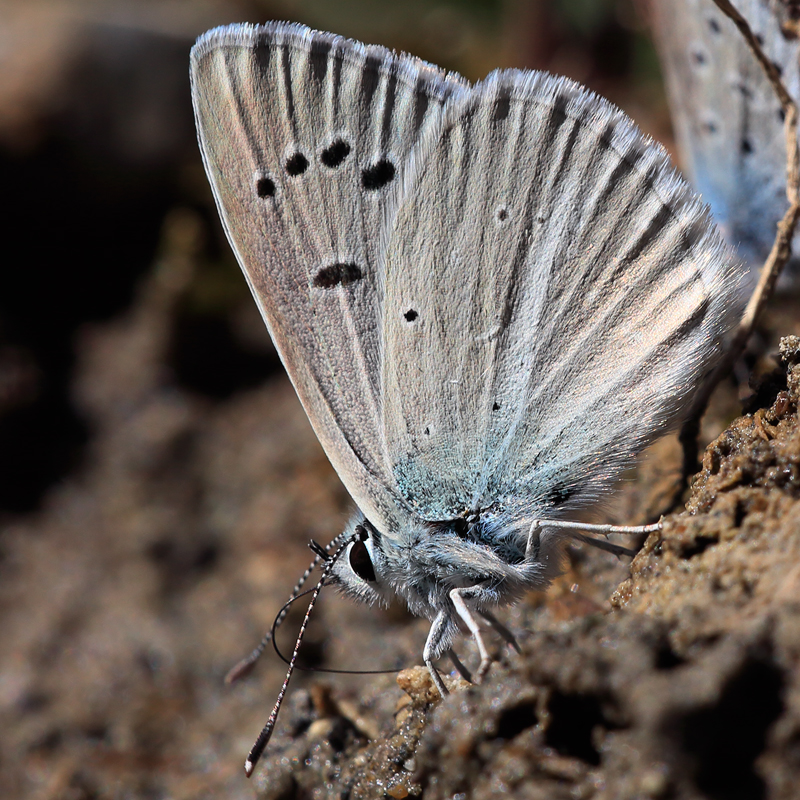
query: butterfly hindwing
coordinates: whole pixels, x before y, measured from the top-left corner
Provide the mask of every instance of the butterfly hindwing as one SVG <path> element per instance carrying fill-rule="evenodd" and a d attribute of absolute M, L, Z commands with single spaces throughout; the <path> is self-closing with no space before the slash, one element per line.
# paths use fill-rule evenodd
<path fill-rule="evenodd" d="M 709 222 L 707 211 L 672 167 L 663 149 L 639 131 L 620 110 L 570 81 L 538 73 L 509 72 L 494 74 L 448 107 L 444 128 L 416 162 L 391 229 L 385 271 L 383 392 L 386 436 L 399 493 L 425 520 L 451 519 L 466 510 L 493 508 L 552 517 L 559 503 L 593 499 L 651 438 L 673 424 L 738 312 L 731 300 L 734 260 Z"/>

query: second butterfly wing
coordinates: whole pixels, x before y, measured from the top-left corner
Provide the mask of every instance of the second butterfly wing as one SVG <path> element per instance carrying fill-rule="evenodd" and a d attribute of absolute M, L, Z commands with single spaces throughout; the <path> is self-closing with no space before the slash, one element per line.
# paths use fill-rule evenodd
<path fill-rule="evenodd" d="M 778 222 L 788 207 L 786 195 L 786 155 L 783 115 L 780 104 L 763 71 L 735 24 L 710 0 L 649 0 L 648 8 L 665 77 L 677 142 L 687 175 L 709 205 L 727 240 L 734 245 L 751 268 L 758 270 L 771 249 Z M 778 67 L 785 86 L 796 99 L 800 94 L 800 43 L 792 30 L 791 5 L 773 0 L 735 0 L 734 5 L 744 15 L 768 56 Z M 751 275 L 751 284 L 758 278 L 755 271 Z"/>

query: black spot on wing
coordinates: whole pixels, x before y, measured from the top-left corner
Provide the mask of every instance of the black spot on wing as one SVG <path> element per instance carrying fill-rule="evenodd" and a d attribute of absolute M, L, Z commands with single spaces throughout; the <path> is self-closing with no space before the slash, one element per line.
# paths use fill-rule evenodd
<path fill-rule="evenodd" d="M 375 191 L 382 188 L 393 180 L 396 174 L 396 170 L 392 162 L 387 159 L 381 159 L 362 171 L 362 187 L 369 191 Z"/>
<path fill-rule="evenodd" d="M 316 288 L 328 289 L 340 285 L 347 285 L 355 282 L 361 279 L 363 276 L 362 270 L 354 263 L 350 262 L 348 263 L 336 263 L 322 268 L 318 271 L 313 280 L 313 286 Z"/>
<path fill-rule="evenodd" d="M 324 166 L 333 169 L 340 166 L 351 152 L 351 148 L 349 144 L 341 138 L 337 138 L 327 147 L 321 152 L 320 159 Z"/>
<path fill-rule="evenodd" d="M 296 152 L 288 158 L 285 165 L 286 172 L 291 177 L 295 177 L 304 173 L 307 169 L 309 165 L 308 159 L 300 152 Z"/>
<path fill-rule="evenodd" d="M 567 114 L 568 98 L 563 95 L 557 95 L 553 100 L 543 133 L 543 141 L 552 142 L 554 153 L 558 155 L 557 167 L 549 179 L 553 187 L 560 186 L 565 172 L 568 168 L 572 160 L 572 154 L 585 123 L 581 119 L 571 117 Z M 567 128 L 566 136 L 562 138 L 564 126 Z"/>
<path fill-rule="evenodd" d="M 255 189 L 256 195 L 261 199 L 274 196 L 276 188 L 274 181 L 270 178 L 266 176 L 257 176 L 255 179 Z"/>

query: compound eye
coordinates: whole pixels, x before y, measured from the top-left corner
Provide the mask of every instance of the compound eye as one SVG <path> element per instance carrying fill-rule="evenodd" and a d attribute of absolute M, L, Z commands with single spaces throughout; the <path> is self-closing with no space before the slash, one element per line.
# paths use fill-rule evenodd
<path fill-rule="evenodd" d="M 376 582 L 376 577 L 373 565 L 367 548 L 363 541 L 359 540 L 353 543 L 349 553 L 349 563 L 355 574 L 363 580 L 369 582 Z"/>

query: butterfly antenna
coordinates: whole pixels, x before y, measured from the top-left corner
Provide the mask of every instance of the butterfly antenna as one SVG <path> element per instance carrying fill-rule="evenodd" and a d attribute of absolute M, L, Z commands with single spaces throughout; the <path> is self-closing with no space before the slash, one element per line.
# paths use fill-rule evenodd
<path fill-rule="evenodd" d="M 341 542 L 345 535 L 341 534 L 325 550 L 326 557 L 320 578 L 312 592 L 310 602 L 299 631 L 284 681 L 268 720 L 253 746 L 245 762 L 245 773 L 247 777 L 251 776 L 259 759 L 271 738 L 279 712 L 286 694 L 312 610 L 323 587 L 336 561 L 352 537 L 348 537 L 338 548 L 333 555 L 328 554 L 336 542 Z M 293 600 L 290 600 L 280 612 L 269 635 L 264 638 L 268 641 L 273 638 L 273 634 L 278 624 L 277 619 L 286 611 Z M 316 563 L 323 560 L 323 556 L 318 554 Z"/>
<path fill-rule="evenodd" d="M 313 540 L 309 544 L 310 549 L 315 553 L 315 557 L 292 589 L 289 600 L 280 610 L 271 627 L 254 650 L 229 670 L 224 679 L 224 684 L 231 684 L 249 675 L 266 648 L 274 638 L 275 632 L 285 619 L 293 602 L 300 596 L 302 588 L 314 570 L 321 561 L 327 561 L 330 557 L 330 551 L 337 547 L 347 534 L 343 532 L 336 537 L 324 548 Z"/>

